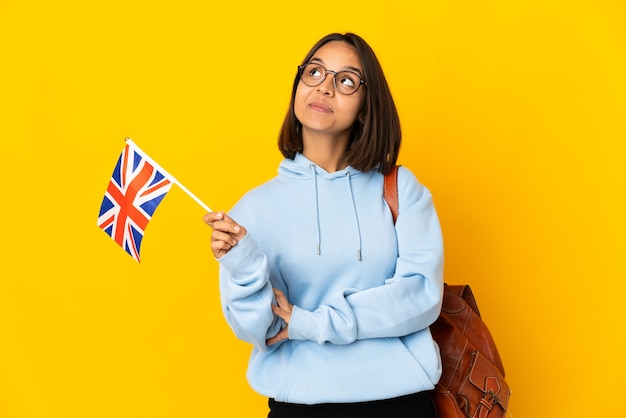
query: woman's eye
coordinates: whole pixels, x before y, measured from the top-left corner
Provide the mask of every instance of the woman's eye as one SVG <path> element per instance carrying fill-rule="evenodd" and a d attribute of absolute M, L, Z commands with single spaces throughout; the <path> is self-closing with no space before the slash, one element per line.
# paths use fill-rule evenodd
<path fill-rule="evenodd" d="M 313 68 L 309 71 L 309 75 L 313 77 L 321 77 L 322 75 L 322 71 L 318 68 Z"/>
<path fill-rule="evenodd" d="M 340 82 L 345 85 L 349 87 L 353 87 L 357 85 L 357 82 L 355 78 L 351 76 L 346 76 L 342 77 Z"/>

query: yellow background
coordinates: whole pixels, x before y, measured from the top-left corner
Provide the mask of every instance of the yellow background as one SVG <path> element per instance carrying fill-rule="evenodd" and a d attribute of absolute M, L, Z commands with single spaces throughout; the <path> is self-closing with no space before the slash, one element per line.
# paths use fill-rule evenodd
<path fill-rule="evenodd" d="M 273 176 L 281 158 L 274 143 L 286 108 L 295 68 L 314 41 L 331 31 L 353 31 L 367 38 L 380 57 L 402 117 L 404 141 L 400 162 L 413 170 L 433 192 L 446 240 L 446 282 L 471 284 L 500 349 L 513 392 L 510 411 L 515 418 L 623 416 L 623 390 L 626 275 L 625 257 L 626 9 L 624 1 L 552 1 L 536 0 L 308 2 L 290 1 L 48 1 L 4 0 L 0 6 L 0 173 L 2 180 L 0 215 L 0 418 L 191 417 L 263 417 L 266 400 L 249 389 L 244 375 L 250 347 L 233 337 L 218 307 L 217 266 L 209 251 L 209 229 L 201 221 L 204 210 L 175 186 L 165 199 L 147 229 L 139 265 L 96 227 L 97 213 L 108 181 L 127 135 L 213 209 L 227 209 L 248 189 Z"/>

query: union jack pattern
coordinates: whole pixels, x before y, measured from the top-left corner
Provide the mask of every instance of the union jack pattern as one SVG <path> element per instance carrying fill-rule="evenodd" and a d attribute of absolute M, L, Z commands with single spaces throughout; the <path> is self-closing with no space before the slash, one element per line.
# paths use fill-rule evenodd
<path fill-rule="evenodd" d="M 163 173 L 156 168 L 136 149 L 127 143 L 119 158 L 101 204 L 97 225 L 138 262 L 140 262 L 140 248 L 145 230 L 155 210 L 172 186 L 172 181 Z"/>

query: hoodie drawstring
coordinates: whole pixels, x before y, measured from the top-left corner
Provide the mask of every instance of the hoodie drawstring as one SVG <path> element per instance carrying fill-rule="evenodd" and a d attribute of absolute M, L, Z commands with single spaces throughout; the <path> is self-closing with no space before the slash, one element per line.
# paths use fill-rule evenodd
<path fill-rule="evenodd" d="M 351 185 L 351 181 L 350 172 L 346 170 L 346 175 L 348 190 L 351 200 L 353 211 L 354 216 L 355 224 L 358 240 L 358 244 L 357 257 L 358 261 L 362 261 L 362 242 L 357 212 Z"/>
<path fill-rule="evenodd" d="M 321 235 L 319 211 L 319 200 L 318 191 L 317 176 L 316 167 L 314 164 L 310 164 L 309 168 L 313 172 L 314 188 L 315 199 L 316 211 L 315 210 L 316 217 L 315 221 L 317 233 L 317 242 L 316 247 L 317 255 L 321 255 Z"/>
<path fill-rule="evenodd" d="M 310 164 L 309 167 L 313 174 L 313 182 L 316 208 L 315 209 L 315 214 L 316 218 L 315 221 L 317 236 L 316 250 L 318 255 L 321 255 L 321 232 L 319 210 L 319 198 L 318 183 L 316 167 L 314 164 Z M 350 172 L 346 169 L 346 182 L 352 206 L 353 213 L 358 242 L 357 243 L 357 260 L 362 261 L 362 240 L 356 207 L 351 184 Z"/>

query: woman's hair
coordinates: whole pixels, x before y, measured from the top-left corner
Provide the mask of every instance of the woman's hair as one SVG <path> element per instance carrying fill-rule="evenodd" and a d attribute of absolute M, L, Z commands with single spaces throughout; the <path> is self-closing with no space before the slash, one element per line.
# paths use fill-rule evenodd
<path fill-rule="evenodd" d="M 373 50 L 361 37 L 352 33 L 341 34 L 333 33 L 322 38 L 315 44 L 303 60 L 302 64 L 308 63 L 317 51 L 325 44 L 332 41 L 339 41 L 347 43 L 355 48 L 362 64 L 363 77 L 367 85 L 361 87 L 364 91 L 364 101 L 359 115 L 352 128 L 346 155 L 347 163 L 356 169 L 363 172 L 378 168 L 381 173 L 387 174 L 396 163 L 401 142 L 401 131 L 398 113 L 381 66 Z M 300 78 L 299 71 L 294 80 L 289 108 L 279 134 L 278 145 L 281 152 L 285 157 L 293 159 L 297 153 L 303 151 L 302 126 L 300 122 L 296 117 L 294 110 L 295 97 Z"/>

